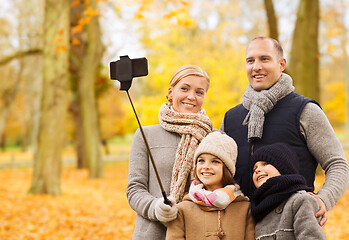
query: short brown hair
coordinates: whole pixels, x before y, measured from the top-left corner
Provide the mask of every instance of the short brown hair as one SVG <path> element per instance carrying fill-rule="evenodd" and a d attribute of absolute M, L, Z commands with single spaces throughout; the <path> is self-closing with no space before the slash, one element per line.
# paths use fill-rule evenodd
<path fill-rule="evenodd" d="M 272 38 L 263 36 L 258 36 L 260 37 L 256 37 L 251 40 L 251 42 L 255 40 L 261 39 L 262 40 L 268 40 L 272 41 L 273 44 L 275 49 L 277 50 L 278 55 L 280 59 L 284 58 L 284 52 L 282 47 L 278 41 Z"/>

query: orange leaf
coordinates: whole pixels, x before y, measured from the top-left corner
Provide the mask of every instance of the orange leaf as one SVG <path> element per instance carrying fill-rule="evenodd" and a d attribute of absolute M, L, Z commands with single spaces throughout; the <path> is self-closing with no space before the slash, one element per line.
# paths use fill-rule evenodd
<path fill-rule="evenodd" d="M 60 36 L 56 37 L 52 42 L 52 44 L 56 44 L 63 41 L 63 38 Z"/>
<path fill-rule="evenodd" d="M 72 28 L 72 34 L 74 34 L 82 32 L 83 28 L 83 26 L 82 25 L 78 25 Z"/>
<path fill-rule="evenodd" d="M 71 4 L 72 7 L 78 6 L 80 4 L 80 0 L 73 0 Z"/>
<path fill-rule="evenodd" d="M 80 40 L 76 38 L 73 38 L 72 42 L 72 46 L 73 45 L 77 46 L 81 44 Z"/>
<path fill-rule="evenodd" d="M 81 26 L 88 24 L 89 23 L 91 18 L 89 17 L 84 17 L 80 19 L 79 20 L 79 25 L 83 25 Z"/>
<path fill-rule="evenodd" d="M 87 16 L 94 17 L 92 16 L 97 16 L 99 15 L 99 11 L 98 9 L 94 10 L 91 6 L 86 9 L 88 10 L 85 10 L 84 15 Z"/>

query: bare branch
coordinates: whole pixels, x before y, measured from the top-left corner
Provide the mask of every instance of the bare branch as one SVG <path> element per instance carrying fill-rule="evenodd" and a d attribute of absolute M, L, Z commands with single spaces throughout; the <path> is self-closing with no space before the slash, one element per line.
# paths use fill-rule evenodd
<path fill-rule="evenodd" d="M 29 55 L 42 54 L 42 49 L 28 49 L 30 50 L 20 51 L 15 53 L 9 56 L 5 57 L 2 59 L 0 59 L 0 65 L 4 65 L 15 59 L 18 59 Z"/>

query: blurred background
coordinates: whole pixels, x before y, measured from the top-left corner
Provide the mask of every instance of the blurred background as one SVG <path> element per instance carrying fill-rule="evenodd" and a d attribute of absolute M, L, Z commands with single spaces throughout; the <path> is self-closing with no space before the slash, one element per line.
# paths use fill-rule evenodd
<path fill-rule="evenodd" d="M 134 80 L 130 92 L 133 101 L 143 126 L 158 123 L 158 112 L 161 105 L 165 101 L 170 79 L 175 70 L 185 64 L 195 64 L 204 69 L 211 77 L 211 85 L 203 106 L 213 122 L 215 128 L 219 128 L 225 112 L 240 102 L 248 82 L 245 71 L 244 53 L 248 42 L 256 36 L 270 36 L 279 40 L 284 49 L 287 62 L 286 72 L 293 77 L 296 91 L 319 102 L 336 132 L 348 157 L 349 143 L 349 0 L 312 0 L 144 0 L 2 0 L 0 6 L 0 167 L 5 170 L 0 173 L 5 175 L 6 169 L 30 169 L 25 183 L 21 188 L 24 193 L 62 195 L 62 169 L 67 165 L 74 169 L 82 169 L 88 179 L 101 179 L 108 176 L 106 162 L 127 161 L 133 134 L 138 126 L 125 92 L 119 91 L 119 84 L 109 79 L 109 62 L 118 60 L 120 56 L 127 55 L 131 58 L 147 57 L 150 75 Z"/>

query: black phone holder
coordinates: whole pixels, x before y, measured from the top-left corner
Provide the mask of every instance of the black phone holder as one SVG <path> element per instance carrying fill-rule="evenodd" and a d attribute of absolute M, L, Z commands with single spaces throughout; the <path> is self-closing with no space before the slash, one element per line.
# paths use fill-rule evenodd
<path fill-rule="evenodd" d="M 110 77 L 112 80 L 116 80 L 120 81 L 121 87 L 120 85 L 120 90 L 122 90 L 126 91 L 130 89 L 132 83 L 132 79 L 135 77 L 139 77 L 148 75 L 148 67 L 147 60 L 145 57 L 141 58 L 130 59 L 128 55 L 124 55 L 126 56 L 120 56 L 120 60 L 114 61 L 115 62 L 110 62 Z"/>
<path fill-rule="evenodd" d="M 171 203 L 167 197 L 163 186 L 153 157 L 147 140 L 144 132 L 135 109 L 128 91 L 130 89 L 132 82 L 133 77 L 139 77 L 148 75 L 148 66 L 146 58 L 142 58 L 130 59 L 128 55 L 124 56 L 120 56 L 120 60 L 115 61 L 110 63 L 110 78 L 113 80 L 117 80 L 121 83 L 120 90 L 126 91 L 128 97 L 135 115 L 137 121 L 143 138 L 150 158 L 152 164 L 164 199 L 165 204 L 171 205 Z"/>

